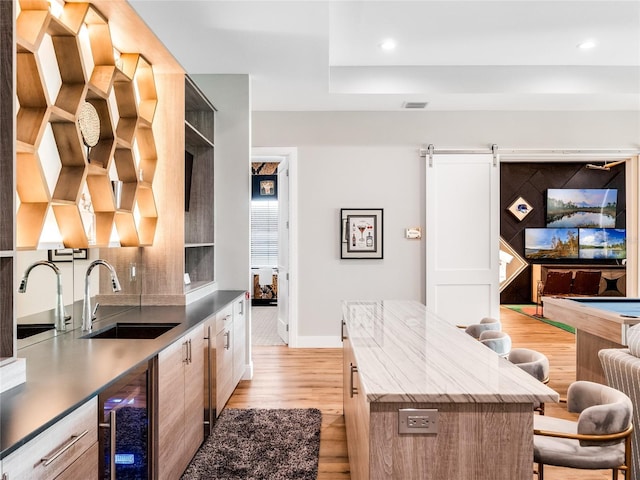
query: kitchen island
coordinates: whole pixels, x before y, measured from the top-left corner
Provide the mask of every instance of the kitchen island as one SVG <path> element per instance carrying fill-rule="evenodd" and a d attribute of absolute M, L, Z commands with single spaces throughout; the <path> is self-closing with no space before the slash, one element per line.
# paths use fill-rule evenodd
<path fill-rule="evenodd" d="M 370 479 L 437 480 L 444 479 L 531 479 L 533 465 L 533 406 L 539 402 L 558 402 L 558 394 L 471 337 L 428 311 L 424 305 L 413 301 L 389 301 L 342 303 L 344 364 L 344 410 L 352 480 Z"/>

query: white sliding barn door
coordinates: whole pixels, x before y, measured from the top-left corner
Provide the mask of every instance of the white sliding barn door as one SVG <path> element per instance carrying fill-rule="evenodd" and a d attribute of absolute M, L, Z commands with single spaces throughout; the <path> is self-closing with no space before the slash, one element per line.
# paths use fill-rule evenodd
<path fill-rule="evenodd" d="M 465 325 L 476 323 L 484 316 L 499 317 L 499 161 L 491 154 L 436 154 L 426 157 L 426 307 L 454 325 Z"/>

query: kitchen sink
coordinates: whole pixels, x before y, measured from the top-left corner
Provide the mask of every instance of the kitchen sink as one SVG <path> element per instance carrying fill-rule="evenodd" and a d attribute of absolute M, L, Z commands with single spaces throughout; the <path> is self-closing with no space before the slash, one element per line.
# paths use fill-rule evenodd
<path fill-rule="evenodd" d="M 55 325 L 50 323 L 46 324 L 17 324 L 17 339 L 22 339 L 30 337 L 37 334 L 55 329 Z"/>
<path fill-rule="evenodd" d="M 106 328 L 82 337 L 86 339 L 154 339 L 167 332 L 178 325 L 178 323 L 117 323 Z"/>

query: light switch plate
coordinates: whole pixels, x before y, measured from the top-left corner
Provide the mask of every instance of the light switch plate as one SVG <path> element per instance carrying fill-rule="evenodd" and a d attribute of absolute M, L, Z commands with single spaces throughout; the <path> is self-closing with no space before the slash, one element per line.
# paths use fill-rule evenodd
<path fill-rule="evenodd" d="M 438 409 L 399 409 L 398 421 L 399 433 L 402 434 L 438 434 Z"/>
<path fill-rule="evenodd" d="M 422 231 L 421 227 L 411 227 L 405 229 L 405 238 L 410 239 L 421 239 L 422 237 Z"/>

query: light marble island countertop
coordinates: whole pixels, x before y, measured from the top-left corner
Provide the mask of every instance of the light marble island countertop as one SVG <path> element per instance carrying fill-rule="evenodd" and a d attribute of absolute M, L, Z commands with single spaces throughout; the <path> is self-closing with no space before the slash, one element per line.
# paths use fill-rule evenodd
<path fill-rule="evenodd" d="M 385 300 L 381 301 L 342 301 L 342 314 L 357 363 L 359 378 L 369 402 L 447 403 L 518 403 L 559 402 L 559 394 L 535 379 L 458 328 L 439 318 L 418 301 L 405 301 Z"/>

